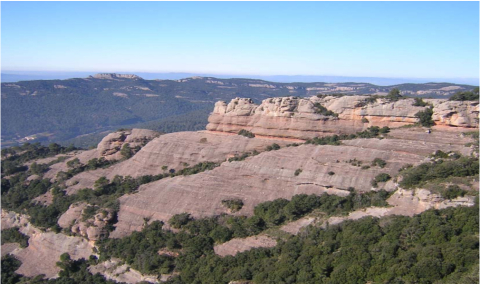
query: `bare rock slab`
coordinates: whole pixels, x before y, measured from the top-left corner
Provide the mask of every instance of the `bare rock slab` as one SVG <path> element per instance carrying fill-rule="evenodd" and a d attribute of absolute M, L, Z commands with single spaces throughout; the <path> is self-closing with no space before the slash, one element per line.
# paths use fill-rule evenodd
<path fill-rule="evenodd" d="M 215 253 L 223 257 L 224 256 L 230 255 L 234 256 L 238 253 L 249 250 L 253 248 L 266 247 L 272 247 L 276 246 L 277 242 L 276 240 L 270 237 L 263 235 L 258 236 L 253 236 L 242 239 L 238 238 L 233 239 L 225 243 L 215 246 L 214 249 Z"/>

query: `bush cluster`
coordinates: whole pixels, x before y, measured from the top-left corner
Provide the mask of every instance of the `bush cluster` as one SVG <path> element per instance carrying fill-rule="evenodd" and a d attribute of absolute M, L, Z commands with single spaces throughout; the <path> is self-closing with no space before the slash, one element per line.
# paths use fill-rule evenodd
<path fill-rule="evenodd" d="M 241 210 L 244 204 L 242 200 L 240 199 L 229 199 L 227 200 L 222 200 L 222 205 L 223 205 L 229 209 L 233 213 L 237 212 Z"/>
<path fill-rule="evenodd" d="M 377 126 L 368 127 L 367 130 L 360 132 L 355 133 L 357 134 L 345 134 L 328 136 L 320 137 L 316 137 L 312 139 L 308 139 L 304 144 L 325 145 L 341 145 L 341 140 L 352 140 L 358 138 L 372 138 L 379 137 L 380 134 L 385 134 L 390 132 L 390 128 L 386 126 L 381 128 Z"/>
<path fill-rule="evenodd" d="M 420 126 L 421 125 L 425 127 L 430 127 L 434 125 L 435 125 L 434 121 L 432 120 L 433 110 L 432 108 L 427 108 L 423 111 L 420 111 L 415 114 L 415 117 L 419 119 Z"/>
<path fill-rule="evenodd" d="M 238 133 L 238 135 L 240 135 L 250 138 L 254 138 L 255 136 L 256 135 L 251 132 L 244 129 L 241 129 Z"/>
<path fill-rule="evenodd" d="M 472 101 L 479 100 L 479 87 L 477 87 L 472 91 L 464 91 L 458 92 L 449 98 L 450 101 Z"/>
<path fill-rule="evenodd" d="M 421 185 L 428 181 L 447 178 L 452 176 L 455 177 L 462 177 L 478 175 L 479 173 L 479 162 L 478 158 L 468 157 L 462 157 L 452 160 L 440 160 L 436 162 L 430 162 L 421 164 L 417 166 L 406 169 L 401 172 L 403 177 L 399 185 L 404 188 L 413 188 Z"/>
<path fill-rule="evenodd" d="M 318 114 L 326 116 L 329 116 L 338 117 L 338 114 L 334 113 L 334 112 L 329 110 L 319 103 L 314 103 L 315 113 Z"/>

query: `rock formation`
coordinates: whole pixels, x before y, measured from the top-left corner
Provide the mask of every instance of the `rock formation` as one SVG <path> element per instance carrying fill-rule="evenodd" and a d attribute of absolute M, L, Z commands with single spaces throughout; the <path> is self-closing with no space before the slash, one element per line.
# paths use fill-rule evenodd
<path fill-rule="evenodd" d="M 207 130 L 229 132 L 237 132 L 241 129 L 245 129 L 259 135 L 282 137 L 290 137 L 303 139 L 334 134 L 348 134 L 363 130 L 370 126 L 381 126 L 397 127 L 413 124 L 419 120 L 414 115 L 420 111 L 424 111 L 426 107 L 414 106 L 414 99 L 403 99 L 393 102 L 383 98 L 379 98 L 374 102 L 368 102 L 369 96 L 349 96 L 337 97 L 333 96 L 315 97 L 305 99 L 294 97 L 285 97 L 266 99 L 259 105 L 254 104 L 250 99 L 237 98 L 228 103 L 221 101 L 217 102 L 213 112 L 210 116 Z M 478 119 L 479 107 L 478 102 L 462 102 L 430 99 L 425 101 L 432 104 L 434 113 L 432 117 L 436 124 L 442 126 L 468 127 L 473 128 L 478 127 Z M 322 106 L 336 115 L 326 115 L 321 113 Z"/>
<path fill-rule="evenodd" d="M 91 188 L 97 179 L 104 176 L 111 180 L 116 175 L 138 177 L 144 175 L 154 175 L 167 173 L 169 169 L 179 170 L 203 162 L 222 162 L 236 155 L 255 150 L 260 152 L 265 150 L 266 146 L 276 143 L 282 146 L 295 142 L 289 140 L 262 138 L 249 139 L 243 136 L 224 133 L 218 133 L 201 131 L 199 132 L 181 132 L 165 134 L 155 139 L 150 142 L 131 158 L 127 160 L 114 165 L 106 169 L 99 169 L 92 171 L 87 171 L 75 176 L 66 183 L 70 187 L 66 190 L 69 194 L 86 187 Z"/>
<path fill-rule="evenodd" d="M 123 264 L 122 260 L 114 258 L 90 267 L 89 270 L 92 274 L 100 273 L 107 279 L 113 280 L 117 282 L 132 284 L 138 283 L 144 281 L 150 283 L 159 283 L 156 276 L 143 275 L 139 272 L 137 270 L 133 269 L 126 264 Z"/>
<path fill-rule="evenodd" d="M 100 79 L 142 79 L 142 78 L 136 75 L 132 74 L 125 74 L 107 73 L 99 73 L 92 76 L 88 76 L 91 78 Z"/>
<path fill-rule="evenodd" d="M 94 241 L 98 240 L 107 233 L 106 228 L 109 222 L 113 217 L 113 210 L 109 209 L 104 209 L 96 210 L 97 213 L 93 216 L 85 219 L 83 217 L 85 213 L 85 210 L 89 205 L 85 203 L 81 203 L 77 204 L 72 204 L 66 212 L 59 218 L 58 223 L 60 227 L 71 231 L 73 234 L 85 237 L 90 241 Z"/>
<path fill-rule="evenodd" d="M 111 133 L 104 137 L 95 149 L 83 151 L 78 151 L 73 155 L 69 155 L 67 160 L 51 165 L 49 171 L 45 173 L 44 178 L 48 178 L 55 181 L 57 174 L 61 171 L 68 171 L 69 169 L 66 163 L 78 157 L 80 163 L 87 164 L 89 160 L 96 158 L 104 158 L 108 160 L 119 160 L 123 158 L 121 151 L 122 147 L 128 142 L 132 152 L 132 155 L 136 153 L 135 147 L 142 147 L 156 137 L 160 136 L 160 133 L 151 130 L 141 129 L 133 129 L 129 130 L 123 130 Z M 42 161 L 38 163 L 47 163 L 52 161 L 52 158 L 42 159 Z"/>
<path fill-rule="evenodd" d="M 9 253 L 13 255 L 23 263 L 16 272 L 22 275 L 33 277 L 44 273 L 47 278 L 55 277 L 61 269 L 55 264 L 63 253 L 69 253 L 72 259 L 88 258 L 93 252 L 93 245 L 83 238 L 67 236 L 61 233 L 57 234 L 53 232 L 44 232 L 33 226 L 28 221 L 28 217 L 24 215 L 19 215 L 15 213 L 2 210 L 1 218 L 2 230 L 7 228 L 18 227 L 20 232 L 30 237 L 27 248 L 17 248 Z"/>
<path fill-rule="evenodd" d="M 97 147 L 98 152 L 100 156 L 110 160 L 119 160 L 123 158 L 120 152 L 123 147 L 127 142 L 132 150 L 136 147 L 142 147 L 148 143 L 148 142 L 157 137 L 160 136 L 160 133 L 154 131 L 143 129 L 133 129 L 129 130 L 124 130 L 115 132 L 109 134 L 101 140 Z"/>
<path fill-rule="evenodd" d="M 234 255 L 238 253 L 258 247 L 272 247 L 276 246 L 277 242 L 275 239 L 269 237 L 264 235 L 259 235 L 261 236 L 256 236 L 248 237 L 244 239 L 233 239 L 225 243 L 215 246 L 214 249 L 215 253 L 221 256 Z"/>
<path fill-rule="evenodd" d="M 110 236 L 117 237 L 128 235 L 132 230 L 142 230 L 145 217 L 166 222 L 175 214 L 187 212 L 196 217 L 210 216 L 227 212 L 220 202 L 224 199 L 242 199 L 245 206 L 236 215 L 252 215 L 254 206 L 259 203 L 280 198 L 290 198 L 294 195 L 302 193 L 311 194 L 320 194 L 324 192 L 341 195 L 348 195 L 347 187 L 352 187 L 361 192 L 373 190 L 371 180 L 380 173 L 387 173 L 394 177 L 403 165 L 422 163 L 433 150 L 454 151 L 469 154 L 472 150 L 464 145 L 472 139 L 455 132 L 431 133 L 436 135 L 422 141 L 423 137 L 429 135 L 422 130 L 406 129 L 398 129 L 389 133 L 390 137 L 386 139 L 359 139 L 343 142 L 347 145 L 333 146 L 302 145 L 262 153 L 240 162 L 226 162 L 216 169 L 190 176 L 180 176 L 173 178 L 168 178 L 142 185 L 137 193 L 119 198 L 121 204 L 115 231 Z M 387 164 L 384 168 L 374 167 L 364 169 L 347 162 L 354 157 L 368 165 L 376 158 L 384 159 Z M 378 187 L 393 191 L 396 186 L 392 180 Z M 303 169 L 297 177 L 294 173 L 297 169 Z"/>

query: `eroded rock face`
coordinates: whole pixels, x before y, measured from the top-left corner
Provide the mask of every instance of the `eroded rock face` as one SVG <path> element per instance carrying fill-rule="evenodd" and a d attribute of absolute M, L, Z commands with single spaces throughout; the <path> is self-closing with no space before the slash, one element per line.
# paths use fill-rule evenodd
<path fill-rule="evenodd" d="M 57 234 L 52 232 L 44 232 L 33 226 L 29 223 L 27 217 L 23 215 L 19 215 L 13 212 L 8 212 L 2 209 L 2 230 L 13 227 L 18 227 L 20 232 L 30 237 L 28 243 L 28 248 L 17 248 L 10 252 L 23 263 L 16 272 L 24 276 L 33 277 L 44 273 L 47 278 L 56 277 L 60 269 L 56 264 L 60 257 L 64 253 L 69 253 L 72 259 L 88 258 L 93 252 L 93 247 L 85 238 L 67 236 L 61 233 Z"/>
<path fill-rule="evenodd" d="M 89 160 L 96 158 L 104 158 L 110 160 L 119 160 L 123 158 L 120 152 L 124 144 L 128 143 L 134 155 L 135 151 L 135 147 L 142 147 L 152 140 L 160 135 L 158 132 L 144 129 L 133 129 L 129 130 L 119 131 L 109 134 L 101 140 L 96 149 L 94 149 L 83 151 L 77 151 L 67 156 L 71 157 L 64 161 L 51 165 L 49 170 L 43 176 L 55 182 L 57 174 L 61 171 L 68 171 L 69 169 L 67 163 L 72 160 L 78 158 L 81 164 L 87 164 Z M 89 177 L 89 171 L 84 174 Z"/>
<path fill-rule="evenodd" d="M 347 134 L 361 131 L 370 126 L 381 126 L 397 127 L 412 124 L 419 120 L 414 116 L 418 111 L 423 111 L 426 107 L 413 106 L 414 99 L 404 99 L 394 102 L 390 102 L 386 99 L 380 98 L 374 103 L 365 102 L 368 96 L 350 96 L 338 97 L 328 96 L 323 98 L 313 97 L 306 99 L 291 97 L 264 99 L 260 105 L 256 105 L 249 99 L 237 98 L 228 103 L 221 101 L 215 104 L 214 112 L 210 115 L 207 130 L 229 132 L 237 132 L 241 129 L 245 129 L 259 135 L 282 137 L 292 137 L 304 139 L 334 134 Z M 432 119 L 439 125 L 445 125 L 459 127 L 478 127 L 478 117 L 479 109 L 478 102 L 461 102 L 442 100 L 425 100 L 434 106 Z M 338 117 L 319 114 L 317 103 L 338 115 Z"/>
<path fill-rule="evenodd" d="M 282 146 L 295 142 L 293 141 L 280 139 L 258 138 L 250 139 L 244 136 L 222 133 L 217 133 L 205 131 L 198 132 L 181 132 L 166 134 L 159 137 L 151 141 L 130 159 L 114 165 L 106 169 L 99 169 L 92 171 L 83 172 L 75 176 L 66 183 L 70 187 L 66 190 L 69 194 L 73 193 L 82 188 L 92 188 L 97 179 L 104 176 L 111 180 L 116 175 L 138 177 L 144 175 L 154 175 L 167 173 L 169 169 L 181 170 L 186 167 L 194 165 L 201 162 L 221 162 L 235 155 L 255 150 L 262 151 L 269 145 L 276 143 Z"/>
<path fill-rule="evenodd" d="M 125 74 L 107 73 L 99 73 L 92 76 L 90 76 L 90 78 L 101 79 L 142 79 L 142 78 L 136 75 L 132 74 Z"/>
<path fill-rule="evenodd" d="M 23 275 L 31 277 L 36 276 L 44 273 L 48 279 L 56 276 L 60 270 L 60 268 L 56 266 L 56 262 L 59 261 L 61 255 L 66 252 L 70 254 L 71 258 L 76 260 L 82 258 L 88 259 L 89 256 L 93 254 L 92 245 L 88 243 L 88 241 L 79 237 L 72 237 L 61 234 L 56 234 L 52 232 L 43 232 L 30 235 L 28 247 L 24 249 L 15 251 L 13 254 L 23 263 L 16 272 Z"/>
<path fill-rule="evenodd" d="M 85 237 L 90 241 L 94 241 L 98 240 L 107 233 L 106 228 L 109 222 L 113 217 L 113 211 L 110 209 L 105 209 L 97 210 L 97 213 L 93 217 L 83 220 L 83 217 L 85 210 L 89 205 L 85 203 L 80 203 L 76 204 L 72 204 L 66 212 L 59 218 L 58 222 L 59 226 L 66 229 L 70 229 L 72 233 Z"/>
<path fill-rule="evenodd" d="M 471 153 L 471 148 L 464 146 L 473 139 L 464 136 L 460 133 L 435 131 L 429 134 L 419 129 L 398 129 L 390 131 L 388 139 L 359 139 L 343 141 L 345 145 L 335 146 L 302 145 L 297 147 L 286 147 L 276 151 L 264 152 L 240 162 L 226 162 L 216 169 L 190 176 L 181 176 L 165 179 L 142 185 L 137 193 L 119 198 L 121 204 L 115 231 L 110 236 L 117 237 L 128 235 L 133 231 L 142 229 L 145 217 L 166 222 L 175 214 L 187 212 L 196 217 L 211 216 L 229 212 L 220 202 L 225 199 L 241 199 L 244 203 L 243 209 L 233 214 L 244 215 L 252 215 L 254 206 L 259 203 L 280 198 L 290 198 L 294 195 L 302 193 L 311 194 L 320 194 L 324 192 L 340 195 L 347 195 L 349 186 L 357 191 L 364 192 L 372 190 L 371 180 L 380 173 L 388 173 L 393 178 L 404 164 L 417 164 L 427 161 L 430 154 L 436 150 L 449 151 L 456 151 L 466 155 Z M 376 157 L 386 161 L 387 165 L 383 168 L 375 166 L 365 169 L 353 165 L 348 161 L 354 158 L 369 166 Z M 379 188 L 394 190 L 397 186 L 392 180 L 384 184 L 379 184 Z M 297 169 L 303 170 L 298 176 L 294 176 Z"/>
<path fill-rule="evenodd" d="M 132 284 L 137 283 L 144 281 L 151 283 L 159 283 L 157 276 L 151 275 L 143 275 L 138 271 L 133 269 L 119 259 L 113 258 L 113 259 L 103 262 L 89 268 L 89 271 L 93 274 L 99 273 L 103 275 L 107 279 L 113 280 L 119 282 Z"/>
<path fill-rule="evenodd" d="M 110 134 L 103 138 L 97 147 L 98 152 L 100 156 L 110 160 L 119 160 L 123 158 L 120 152 L 124 144 L 128 143 L 132 150 L 138 146 L 142 147 L 148 143 L 151 140 L 161 135 L 157 132 L 145 129 L 132 129 L 130 130 L 118 131 Z"/>
<path fill-rule="evenodd" d="M 221 256 L 236 255 L 237 253 L 249 250 L 253 248 L 264 247 L 273 247 L 277 245 L 277 241 L 270 237 L 263 235 L 258 236 L 253 236 L 242 239 L 236 238 L 222 244 L 214 246 L 215 253 Z"/>
<path fill-rule="evenodd" d="M 377 150 L 368 148 L 362 149 L 352 146 L 322 146 L 305 145 L 301 146 L 263 153 L 240 162 L 226 162 L 216 169 L 191 176 L 168 178 L 141 186 L 138 193 L 119 198 L 121 204 L 115 231 L 110 236 L 118 237 L 129 234 L 133 230 L 141 230 L 144 222 L 143 218 L 148 217 L 152 220 L 161 220 L 166 222 L 175 214 L 186 212 L 190 213 L 195 217 L 210 216 L 228 212 L 221 204 L 221 200 L 238 198 L 243 200 L 244 204 L 243 209 L 234 214 L 247 215 L 252 215 L 254 206 L 259 203 L 280 198 L 290 198 L 294 195 L 302 193 L 311 194 L 318 194 L 327 193 L 341 195 L 348 195 L 347 187 L 353 187 L 359 191 L 368 191 L 372 189 L 371 180 L 381 172 L 386 172 L 393 176 L 402 165 L 409 163 L 414 164 L 423 160 L 423 156 L 410 153 Z M 345 162 L 353 157 L 370 163 L 376 157 L 386 160 L 388 165 L 383 169 L 376 167 L 362 169 Z M 394 184 L 390 182 L 379 186 L 390 190 L 394 188 Z M 297 169 L 303 169 L 297 177 L 294 173 Z"/>
<path fill-rule="evenodd" d="M 439 125 L 451 126 L 464 127 L 479 127 L 479 106 L 478 102 L 470 101 L 463 101 L 465 102 L 458 101 L 436 100 L 425 100 L 430 101 L 434 104 L 434 113 L 431 118 Z"/>
<path fill-rule="evenodd" d="M 339 224 L 345 220 L 356 220 L 367 216 L 380 217 L 391 215 L 413 216 L 433 208 L 438 209 L 442 209 L 450 207 L 465 206 L 474 206 L 474 197 L 472 196 L 459 197 L 452 200 L 447 200 L 436 194 L 424 189 L 406 190 L 399 187 L 386 202 L 392 207 L 372 207 L 352 212 L 348 216 L 340 217 L 331 217 L 322 224 L 322 227 L 329 225 Z"/>

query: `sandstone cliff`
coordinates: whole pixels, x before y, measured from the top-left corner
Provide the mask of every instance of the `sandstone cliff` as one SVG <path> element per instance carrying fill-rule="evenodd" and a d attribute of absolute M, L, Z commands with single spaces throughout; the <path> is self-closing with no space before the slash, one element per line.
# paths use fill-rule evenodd
<path fill-rule="evenodd" d="M 7 228 L 18 227 L 20 232 L 30 237 L 28 243 L 28 247 L 24 248 L 17 248 L 9 253 L 13 255 L 23 263 L 16 272 L 22 275 L 33 277 L 44 273 L 47 278 L 52 278 L 56 276 L 61 269 L 55 264 L 63 253 L 69 253 L 72 259 L 88 258 L 93 252 L 93 246 L 86 239 L 79 237 L 73 237 L 62 234 L 57 234 L 53 232 L 45 232 L 31 225 L 28 221 L 28 216 L 23 215 L 19 215 L 15 213 L 2 210 L 1 216 L 2 230 Z"/>
<path fill-rule="evenodd" d="M 90 76 L 90 78 L 101 79 L 140 79 L 142 78 L 138 76 L 133 74 L 125 74 L 107 73 L 99 73 L 92 76 Z"/>
<path fill-rule="evenodd" d="M 256 150 L 260 152 L 264 150 L 266 146 L 276 143 L 282 146 L 293 142 L 289 140 L 262 138 L 250 139 L 242 136 L 223 133 L 219 133 L 200 131 L 202 132 L 181 132 L 165 134 L 155 139 L 150 142 L 131 158 L 127 160 L 114 165 L 106 169 L 99 169 L 91 171 L 87 171 L 75 176 L 67 182 L 68 187 L 67 192 L 70 194 L 75 192 L 79 189 L 87 187 L 91 188 L 96 180 L 104 175 L 110 180 L 116 175 L 138 177 L 144 175 L 155 175 L 165 173 L 170 169 L 180 170 L 186 167 L 194 165 L 201 162 L 221 162 L 231 157 L 250 151 Z"/>
<path fill-rule="evenodd" d="M 123 158 L 121 151 L 122 148 L 127 142 L 132 150 L 132 155 L 137 152 L 136 147 L 142 147 L 156 137 L 160 136 L 160 133 L 151 130 L 141 129 L 132 129 L 130 130 L 122 130 L 111 133 L 104 137 L 95 149 L 83 151 L 78 151 L 72 155 L 67 155 L 68 159 L 58 163 L 51 165 L 49 171 L 45 173 L 44 178 L 48 178 L 55 181 L 57 174 L 61 171 L 68 171 L 69 169 L 66 163 L 78 157 L 80 163 L 87 164 L 89 160 L 96 158 L 104 158 L 108 160 L 119 160 Z M 51 158 L 40 160 L 38 163 L 47 163 L 51 161 Z"/>
<path fill-rule="evenodd" d="M 307 99 L 292 97 L 285 97 L 266 99 L 259 105 L 254 104 L 251 99 L 237 98 L 228 103 L 221 101 L 217 102 L 213 112 L 210 116 L 207 130 L 229 132 L 237 132 L 241 129 L 245 129 L 259 135 L 282 137 L 291 137 L 303 139 L 334 134 L 348 134 L 363 130 L 370 126 L 381 126 L 397 127 L 413 124 L 419 120 L 414 116 L 417 112 L 425 110 L 426 107 L 414 106 L 414 99 L 403 99 L 393 102 L 383 98 L 379 98 L 374 102 L 368 102 L 369 96 L 346 96 L 340 97 L 328 96 L 319 98 L 315 96 Z M 469 127 L 478 127 L 478 121 L 479 107 L 478 102 L 461 102 L 433 99 L 424 101 L 432 104 L 434 113 L 432 117 L 436 124 L 440 126 Z M 322 106 L 336 115 L 323 115 L 318 106 Z"/>
<path fill-rule="evenodd" d="M 387 139 L 359 139 L 343 142 L 347 145 L 333 146 L 324 146 L 304 145 L 266 152 L 239 162 L 226 162 L 216 169 L 190 176 L 181 176 L 165 179 L 142 185 L 137 193 L 120 197 L 120 208 L 116 229 L 110 236 L 121 237 L 129 234 L 133 231 L 142 229 L 145 217 L 166 222 L 175 214 L 187 212 L 196 217 L 210 216 L 229 212 L 220 202 L 224 199 L 242 198 L 244 204 L 242 209 L 234 215 L 251 215 L 256 204 L 279 198 L 290 198 L 294 195 L 302 193 L 311 194 L 321 194 L 325 192 L 332 194 L 348 195 L 347 187 L 352 187 L 361 192 L 373 190 L 371 182 L 376 175 L 383 172 L 395 176 L 404 164 L 416 164 L 426 161 L 433 150 L 456 151 L 468 155 L 472 150 L 464 145 L 472 140 L 454 132 L 434 132 L 430 135 L 419 129 L 400 129 L 392 131 Z M 348 162 L 353 157 L 369 165 L 375 157 L 385 160 L 387 164 L 384 168 L 374 167 L 363 169 Z M 397 186 L 391 181 L 378 187 L 393 191 Z M 297 177 L 294 173 L 297 169 L 303 169 Z"/>

